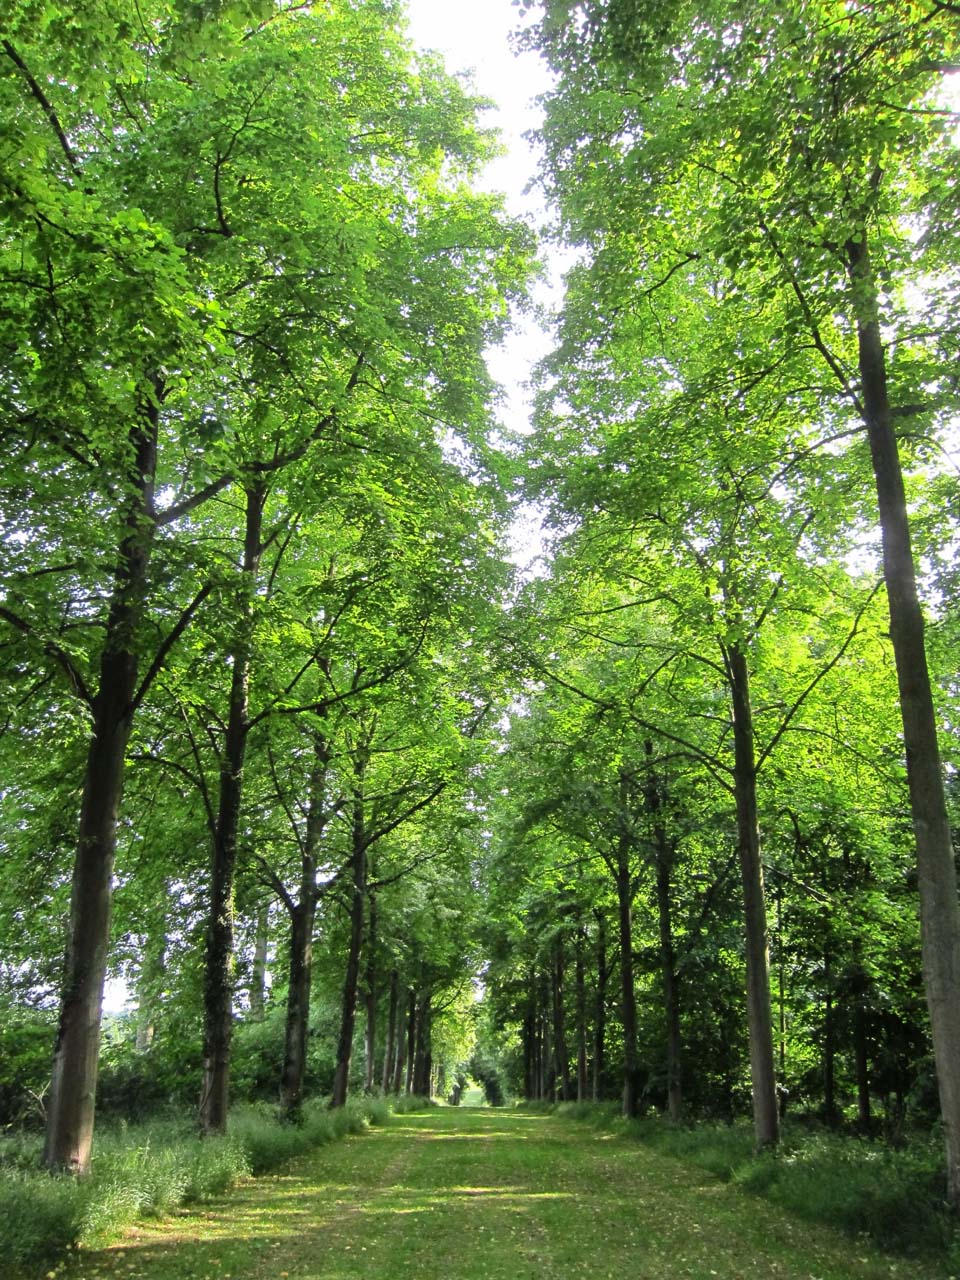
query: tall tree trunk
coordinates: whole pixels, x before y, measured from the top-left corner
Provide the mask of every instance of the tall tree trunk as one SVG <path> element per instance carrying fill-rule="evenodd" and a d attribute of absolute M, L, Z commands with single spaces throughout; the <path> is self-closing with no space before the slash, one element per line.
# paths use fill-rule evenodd
<path fill-rule="evenodd" d="M 145 1053 L 151 1048 L 155 1037 L 157 1012 L 161 986 L 166 970 L 166 917 L 161 909 L 155 926 L 148 934 L 145 942 L 141 967 L 137 983 L 137 995 L 136 1048 L 139 1053 Z"/>
<path fill-rule="evenodd" d="M 280 1116 L 283 1121 L 298 1123 L 301 1119 L 306 1064 L 312 981 L 312 947 L 318 898 L 317 871 L 321 843 L 328 818 L 326 807 L 326 781 L 330 755 L 328 742 L 322 734 L 315 734 L 313 740 L 314 751 L 309 784 L 305 839 L 302 850 L 298 897 L 296 903 L 285 892 L 280 895 L 290 916 L 289 979 L 284 1036 L 284 1057 L 280 1086 Z"/>
<path fill-rule="evenodd" d="M 906 500 L 890 402 L 876 287 L 864 228 L 859 239 L 848 243 L 849 271 L 857 323 L 861 399 L 877 491 L 891 636 L 898 681 L 912 817 L 917 852 L 923 967 L 943 1121 L 950 1205 L 960 1211 L 960 924 L 954 856 L 946 806 L 933 701 L 925 649 L 923 613 L 918 598 Z"/>
<path fill-rule="evenodd" d="M 340 1107 L 346 1103 L 348 1091 L 359 982 L 361 956 L 364 939 L 364 923 L 367 887 L 367 854 L 363 794 L 363 775 L 366 763 L 362 756 L 355 761 L 354 772 L 353 820 L 352 824 L 350 937 L 341 1006 L 341 1017 L 331 1107 Z"/>
<path fill-rule="evenodd" d="M 835 1062 L 836 1054 L 834 1006 L 832 988 L 832 966 L 829 950 L 824 957 L 825 992 L 823 1034 L 823 1076 L 824 1098 L 824 1117 L 828 1125 L 836 1126 L 838 1119 L 835 1084 Z"/>
<path fill-rule="evenodd" d="M 289 972 L 284 1041 L 284 1056 L 280 1086 L 280 1116 L 284 1122 L 297 1123 L 301 1122 L 308 1037 L 312 966 L 312 949 L 316 900 L 312 895 L 290 908 Z"/>
<path fill-rule="evenodd" d="M 671 888 L 671 852 L 667 844 L 662 827 L 657 828 L 657 858 L 656 873 L 661 965 L 666 1031 L 667 1095 L 667 1113 L 671 1120 L 680 1121 L 682 1114 L 681 1044 L 679 988 L 672 931 Z"/>
<path fill-rule="evenodd" d="M 409 1000 L 406 1033 L 406 1051 L 405 1094 L 409 1096 L 414 1092 L 414 1079 L 418 1004 L 416 992 L 411 988 L 409 995 Z"/>
<path fill-rule="evenodd" d="M 89 1166 L 93 1136 L 103 994 L 110 929 L 111 893 L 118 816 L 124 781 L 125 753 L 131 730 L 138 675 L 138 633 L 142 615 L 154 529 L 153 500 L 159 414 L 157 403 L 146 404 L 130 435 L 133 464 L 127 476 L 130 496 L 121 515 L 123 528 L 100 659 L 98 689 L 92 704 L 92 734 L 87 753 L 72 890 L 58 1029 L 47 1111 L 44 1163 L 50 1169 L 85 1174 Z"/>
<path fill-rule="evenodd" d="M 377 906 L 375 894 L 371 888 L 368 892 L 369 906 L 369 928 L 366 957 L 364 988 L 364 1000 L 366 1020 L 365 1033 L 365 1090 L 368 1094 L 373 1092 L 375 1076 L 377 983 L 376 960 L 377 932 Z"/>
<path fill-rule="evenodd" d="M 631 840 L 624 830 L 617 839 L 615 875 L 618 909 L 621 991 L 621 1018 L 623 1029 L 624 1067 L 624 1080 L 622 1106 L 624 1116 L 631 1119 L 637 1115 L 639 1106 L 639 1065 L 637 1035 L 637 1019 L 634 977 L 632 927 L 632 904 L 633 892 L 630 868 L 630 856 Z M 620 781 L 620 802 L 624 825 L 627 819 L 629 792 L 629 780 L 624 772 Z"/>
<path fill-rule="evenodd" d="M 554 940 L 554 957 L 552 981 L 552 994 L 554 1038 L 555 1073 L 560 1085 L 560 1096 L 562 1101 L 571 1101 L 571 1084 L 566 1035 L 565 1000 L 564 984 L 565 980 L 565 959 L 562 933 L 558 932 Z"/>
<path fill-rule="evenodd" d="M 536 1098 L 536 1088 L 535 1083 L 537 1075 L 536 1064 L 536 1041 L 535 1037 L 536 1019 L 535 1008 L 529 1000 L 521 1027 L 521 1036 L 523 1067 L 523 1097 L 530 1102 Z"/>
<path fill-rule="evenodd" d="M 262 1022 L 265 1014 L 268 946 L 269 902 L 263 899 L 257 906 L 255 925 L 254 951 L 249 992 L 250 1015 L 251 1021 Z"/>
<path fill-rule="evenodd" d="M 872 1125 L 866 1023 L 866 1014 L 862 995 L 858 993 L 854 1006 L 854 1052 L 858 1107 L 858 1127 L 862 1133 L 866 1134 L 870 1132 Z"/>
<path fill-rule="evenodd" d="M 387 1037 L 384 1053 L 381 1083 L 382 1093 L 387 1094 L 391 1089 L 396 1053 L 398 1007 L 399 1003 L 399 972 L 394 968 L 391 972 L 389 990 Z"/>
<path fill-rule="evenodd" d="M 779 1116 L 777 1103 L 773 1047 L 766 918 L 757 809 L 754 739 L 747 661 L 742 651 L 735 642 L 724 649 L 733 709 L 734 763 L 734 784 L 745 919 L 748 1021 L 755 1134 L 758 1148 L 775 1146 L 779 1140 Z"/>
<path fill-rule="evenodd" d="M 597 946 L 596 950 L 597 978 L 595 996 L 593 1059 L 592 1066 L 592 1095 L 594 1101 L 600 1101 L 605 1065 L 606 1007 L 606 990 L 608 978 L 607 955 L 607 927 L 605 914 L 601 911 L 596 911 L 597 929 Z"/>
<path fill-rule="evenodd" d="M 415 1060 L 412 1087 L 415 1096 L 430 1097 L 432 1064 L 431 1040 L 432 1026 L 432 995 L 427 991 L 418 1002 L 416 1017 Z"/>
<path fill-rule="evenodd" d="M 779 1016 L 778 1020 L 779 1042 L 779 1081 L 780 1111 L 781 1119 L 786 1113 L 788 1094 L 786 1083 L 786 1042 L 785 965 L 782 912 L 783 896 L 782 885 L 777 889 L 776 900 L 778 1001 Z"/>
<path fill-rule="evenodd" d="M 667 1081 L 667 1113 L 671 1120 L 678 1121 L 682 1114 L 681 1045 L 679 987 L 672 930 L 671 881 L 673 851 L 668 840 L 662 814 L 663 804 L 660 782 L 653 767 L 653 743 L 649 740 L 644 744 L 648 768 L 647 803 L 653 819 L 657 901 L 665 1028 Z"/>
<path fill-rule="evenodd" d="M 203 1077 L 199 1113 L 200 1132 L 207 1134 L 225 1133 L 229 1098 L 229 1071 L 233 1021 L 234 959 L 234 881 L 245 755 L 248 731 L 249 691 L 255 592 L 262 548 L 262 526 L 266 492 L 262 485 L 253 485 L 246 489 L 245 533 L 241 580 L 241 605 L 233 656 L 226 735 L 219 777 L 219 800 L 213 835 L 209 912 L 205 948 Z"/>
<path fill-rule="evenodd" d="M 577 1102 L 587 1101 L 588 1085 L 587 1062 L 587 1025 L 585 967 L 584 952 L 586 940 L 586 931 L 581 921 L 578 921 L 575 938 L 575 988 L 577 1051 Z"/>

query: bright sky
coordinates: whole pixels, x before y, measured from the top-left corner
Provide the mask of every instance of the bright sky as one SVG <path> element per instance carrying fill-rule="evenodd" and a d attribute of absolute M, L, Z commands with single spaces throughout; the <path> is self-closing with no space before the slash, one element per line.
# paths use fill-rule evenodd
<path fill-rule="evenodd" d="M 470 72 L 476 91 L 497 103 L 488 120 L 500 130 L 507 153 L 491 164 L 487 174 L 487 187 L 505 193 L 509 211 L 539 224 L 545 215 L 539 194 L 525 191 L 536 169 L 536 154 L 522 135 L 540 124 L 541 114 L 533 100 L 549 86 L 548 72 L 539 58 L 530 52 L 516 53 L 511 37 L 521 24 L 519 9 L 509 0 L 407 0 L 411 38 L 417 46 L 440 52 L 449 73 Z M 529 418 L 529 399 L 525 387 L 532 364 L 550 349 L 550 340 L 531 317 L 517 317 L 514 331 L 504 346 L 487 352 L 487 363 L 493 377 L 505 388 L 506 401 L 498 417 L 509 430 L 524 430 Z M 514 552 L 510 559 L 527 566 L 540 552 L 539 519 L 533 511 L 519 512 L 513 531 Z M 545 303 L 556 286 L 555 278 L 552 286 L 544 286 L 535 300 Z M 549 274 L 556 278 L 559 266 Z"/>

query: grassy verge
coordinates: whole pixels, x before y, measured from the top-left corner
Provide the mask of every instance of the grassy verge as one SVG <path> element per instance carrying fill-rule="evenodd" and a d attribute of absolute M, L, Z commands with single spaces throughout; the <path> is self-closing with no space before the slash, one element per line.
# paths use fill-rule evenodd
<path fill-rule="evenodd" d="M 391 1108 L 384 1099 L 366 1099 L 331 1112 L 320 1101 L 307 1105 L 302 1126 L 281 1125 L 266 1108 L 240 1107 L 231 1116 L 228 1135 L 200 1140 L 183 1121 L 167 1121 L 133 1127 L 104 1127 L 98 1131 L 90 1178 L 52 1177 L 38 1170 L 39 1140 L 8 1140 L 0 1149 L 0 1257 L 17 1268 L 44 1269 L 66 1257 L 72 1248 L 102 1244 L 139 1219 L 162 1217 L 179 1206 L 198 1203 L 223 1193 L 244 1178 L 266 1172 L 315 1147 L 387 1120 Z"/>
<path fill-rule="evenodd" d="M 614 1106 L 587 1104 L 559 1104 L 558 1114 L 595 1128 L 617 1130 L 664 1155 L 680 1159 L 766 1199 L 807 1220 L 829 1225 L 856 1236 L 867 1237 L 885 1249 L 909 1255 L 935 1255 L 949 1259 L 954 1268 L 960 1268 L 960 1231 L 944 1206 L 945 1183 L 940 1146 L 930 1139 L 897 1151 L 881 1143 L 815 1129 L 787 1128 L 778 1152 L 756 1153 L 752 1130 L 747 1124 L 676 1125 L 656 1116 L 625 1122 Z"/>

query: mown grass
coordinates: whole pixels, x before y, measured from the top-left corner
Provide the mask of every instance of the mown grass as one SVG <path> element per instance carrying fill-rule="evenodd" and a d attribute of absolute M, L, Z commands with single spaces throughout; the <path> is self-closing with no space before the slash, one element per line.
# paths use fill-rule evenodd
<path fill-rule="evenodd" d="M 237 1280 L 555 1280 L 742 1280 L 746 1277 L 807 1280 L 940 1280 L 950 1274 L 938 1261 L 894 1259 L 861 1240 L 853 1241 L 826 1227 L 809 1224 L 773 1204 L 758 1202 L 691 1165 L 599 1127 L 596 1133 L 558 1117 L 484 1108 L 433 1108 L 418 1115 L 407 1115 L 361 1139 L 333 1145 L 261 1180 L 247 1182 L 222 1200 L 160 1222 L 143 1224 L 107 1249 L 81 1252 L 62 1280 L 229 1278 Z"/>
<path fill-rule="evenodd" d="M 302 1125 L 281 1125 L 267 1108 L 239 1107 L 231 1116 L 227 1136 L 199 1139 L 186 1120 L 157 1122 L 138 1126 L 102 1126 L 98 1131 L 90 1177 L 79 1181 L 69 1177 L 53 1177 L 39 1170 L 39 1139 L 18 1138 L 0 1143 L 0 1258 L 15 1268 L 43 1269 L 61 1260 L 74 1248 L 96 1246 L 112 1239 L 132 1223 L 169 1214 L 173 1209 L 213 1199 L 248 1176 L 265 1173 L 316 1147 L 387 1120 L 391 1109 L 384 1099 L 368 1099 L 331 1112 L 320 1100 L 306 1106 Z"/>
<path fill-rule="evenodd" d="M 934 1255 L 942 1258 L 954 1269 L 960 1270 L 960 1231 L 945 1205 L 945 1184 L 941 1148 L 934 1140 L 917 1140 L 903 1149 L 815 1128 L 786 1127 L 780 1149 L 775 1152 L 756 1153 L 752 1128 L 746 1124 L 677 1125 L 655 1116 L 624 1122 L 615 1106 L 591 1104 L 559 1104 L 557 1114 L 597 1129 L 617 1130 L 664 1155 L 684 1161 L 782 1207 L 804 1219 L 837 1228 L 850 1235 L 869 1238 L 882 1248 L 913 1256 Z"/>

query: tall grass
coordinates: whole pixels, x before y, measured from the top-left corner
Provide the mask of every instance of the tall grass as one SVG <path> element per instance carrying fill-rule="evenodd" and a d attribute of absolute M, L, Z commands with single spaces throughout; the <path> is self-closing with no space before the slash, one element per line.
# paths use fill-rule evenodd
<path fill-rule="evenodd" d="M 226 1136 L 200 1139 L 186 1121 L 165 1121 L 136 1126 L 102 1126 L 98 1131 L 90 1176 L 80 1181 L 69 1177 L 54 1177 L 39 1171 L 40 1139 L 5 1140 L 0 1146 L 0 1256 L 15 1267 L 44 1269 L 64 1256 L 70 1248 L 102 1244 L 139 1219 L 162 1216 L 176 1208 L 220 1195 L 245 1177 L 266 1172 L 322 1144 L 388 1120 L 390 1108 L 383 1099 L 361 1100 L 331 1112 L 319 1101 L 306 1105 L 302 1125 L 282 1125 L 266 1107 L 242 1107 L 232 1113 Z"/>

